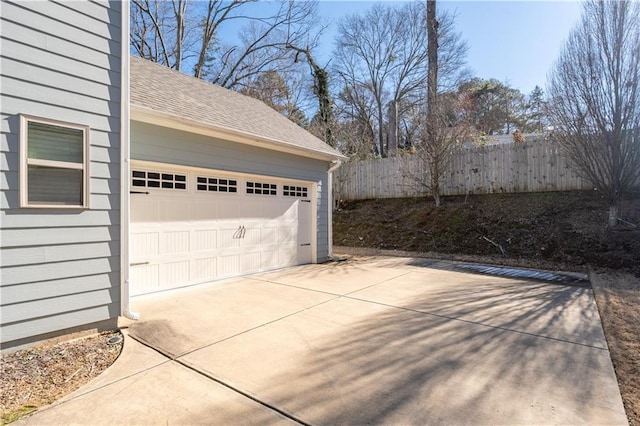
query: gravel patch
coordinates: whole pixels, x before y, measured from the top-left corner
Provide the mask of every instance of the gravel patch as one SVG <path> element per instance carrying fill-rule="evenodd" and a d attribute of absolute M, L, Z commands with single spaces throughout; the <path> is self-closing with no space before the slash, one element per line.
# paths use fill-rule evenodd
<path fill-rule="evenodd" d="M 74 391 L 101 373 L 115 361 L 122 350 L 123 340 L 119 331 L 96 334 L 54 344 L 45 344 L 3 355 L 0 359 L 0 409 L 2 424 L 7 424 Z"/>

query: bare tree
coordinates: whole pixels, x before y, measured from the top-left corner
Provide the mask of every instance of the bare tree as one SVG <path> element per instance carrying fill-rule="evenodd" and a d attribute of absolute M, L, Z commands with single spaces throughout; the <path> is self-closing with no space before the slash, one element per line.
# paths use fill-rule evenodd
<path fill-rule="evenodd" d="M 302 127 L 308 126 L 308 122 L 304 113 L 298 106 L 300 93 L 295 81 L 288 83 L 278 71 L 266 71 L 258 76 L 253 82 L 244 86 L 239 92 L 262 101 L 269 106 Z"/>
<path fill-rule="evenodd" d="M 357 86 L 347 86 L 336 96 L 336 134 L 337 148 L 352 159 L 360 159 L 369 158 L 375 154 L 375 133 L 373 112 L 374 110 L 374 102 L 369 91 Z"/>
<path fill-rule="evenodd" d="M 620 200 L 624 193 L 640 182 L 640 2 L 627 0 L 613 1 L 588 0 L 584 5 L 581 21 L 570 35 L 550 75 L 549 88 L 549 112 L 555 128 L 553 138 L 566 154 L 569 161 L 576 171 L 606 197 L 609 207 L 608 225 L 613 227 L 618 221 Z"/>
<path fill-rule="evenodd" d="M 279 0 L 263 8 L 247 8 L 248 4 L 257 2 L 257 0 L 210 0 L 206 3 L 186 0 L 131 0 L 131 44 L 138 55 L 180 71 L 191 72 L 194 76 L 228 88 L 240 88 L 263 72 L 275 70 L 282 74 L 294 68 L 293 52 L 286 47 L 290 44 L 314 47 L 320 28 L 318 24 L 316 1 L 301 1 Z M 237 42 L 222 42 L 217 36 L 221 28 L 233 21 L 243 25 Z"/>
<path fill-rule="evenodd" d="M 169 43 L 168 36 L 171 26 L 168 22 L 170 21 L 170 12 L 169 3 L 157 0 L 132 0 L 131 5 L 131 24 L 130 41 L 136 52 L 139 56 L 172 68 L 176 66 L 172 61 L 173 53 L 173 48 Z"/>
<path fill-rule="evenodd" d="M 232 19 L 241 19 L 243 16 L 234 16 L 233 12 L 248 1 L 238 0 L 226 1 L 218 0 L 211 0 L 207 2 L 206 11 L 201 19 L 200 28 L 200 44 L 198 50 L 198 59 L 194 66 L 194 76 L 197 78 L 202 78 L 204 68 L 211 60 L 212 53 L 215 47 L 216 41 L 216 36 L 219 28 L 223 23 Z"/>
<path fill-rule="evenodd" d="M 467 127 L 459 120 L 461 107 L 458 96 L 454 93 L 440 93 L 439 76 L 440 66 L 439 66 L 441 38 L 440 24 L 436 18 L 436 0 L 427 0 L 426 28 L 428 37 L 427 56 L 428 63 L 426 112 L 422 116 L 420 127 L 420 142 L 417 148 L 417 153 L 422 158 L 424 165 L 423 174 L 414 177 L 418 184 L 427 190 L 433 198 L 437 208 L 441 205 L 441 182 L 450 164 L 452 156 L 460 146 L 468 134 Z"/>
<path fill-rule="evenodd" d="M 372 100 L 373 111 L 365 115 L 372 117 L 371 127 L 375 130 L 375 152 L 382 156 L 386 156 L 385 139 L 387 122 L 386 115 L 388 102 L 395 102 L 398 106 L 398 122 L 402 122 L 403 107 L 409 108 L 409 98 L 414 103 L 424 102 L 424 97 L 420 92 L 424 90 L 426 78 L 426 37 L 425 8 L 423 3 L 414 2 L 396 6 L 386 6 L 377 4 L 364 14 L 348 16 L 339 24 L 334 53 L 336 75 L 340 81 L 341 88 L 348 89 L 349 93 L 356 94 L 367 92 Z M 456 61 L 463 63 L 466 52 L 466 45 L 458 38 L 449 36 L 448 40 L 455 42 L 455 46 L 443 45 L 442 52 L 459 52 L 452 56 L 442 55 L 450 63 Z M 445 22 L 446 31 L 453 32 L 451 15 L 441 14 L 441 22 Z"/>
<path fill-rule="evenodd" d="M 452 158 L 461 147 L 463 142 L 468 139 L 471 133 L 470 128 L 464 120 L 460 120 L 461 100 L 455 93 L 438 94 L 436 103 L 429 106 L 430 111 L 421 114 L 422 120 L 418 128 L 420 141 L 416 148 L 416 153 L 422 160 L 424 166 L 422 174 L 411 176 L 415 182 L 433 198 L 436 207 L 441 206 L 442 181 L 451 164 Z"/>

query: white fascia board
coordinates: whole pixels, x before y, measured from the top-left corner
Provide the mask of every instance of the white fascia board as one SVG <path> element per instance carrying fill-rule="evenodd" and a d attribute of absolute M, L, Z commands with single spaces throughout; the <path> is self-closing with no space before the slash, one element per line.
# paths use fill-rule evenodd
<path fill-rule="evenodd" d="M 131 120 L 160 126 L 230 141 L 267 149 L 325 161 L 329 161 L 346 159 L 346 157 L 340 154 L 333 154 L 302 147 L 288 143 L 254 134 L 239 131 L 219 126 L 210 125 L 186 118 L 164 113 L 151 109 L 135 105 L 131 105 Z"/>

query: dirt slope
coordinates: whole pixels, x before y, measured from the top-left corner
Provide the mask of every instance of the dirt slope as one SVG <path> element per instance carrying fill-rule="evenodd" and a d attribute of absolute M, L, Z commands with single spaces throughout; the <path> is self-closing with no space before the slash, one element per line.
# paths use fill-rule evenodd
<path fill-rule="evenodd" d="M 607 206 L 597 192 L 567 192 L 520 194 L 499 194 L 463 197 L 447 197 L 440 208 L 435 208 L 432 201 L 424 198 L 371 200 L 344 202 L 334 214 L 334 242 L 335 246 L 366 247 L 455 255 L 490 256 L 494 262 L 514 264 L 521 260 L 524 266 L 583 271 L 589 266 L 622 269 L 640 275 L 640 227 L 622 224 L 614 229 L 606 229 Z M 623 201 L 621 216 L 625 221 L 640 225 L 640 196 Z"/>

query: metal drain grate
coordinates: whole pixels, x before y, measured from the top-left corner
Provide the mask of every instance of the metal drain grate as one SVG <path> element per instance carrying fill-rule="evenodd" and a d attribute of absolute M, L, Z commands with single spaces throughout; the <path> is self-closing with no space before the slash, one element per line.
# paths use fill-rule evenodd
<path fill-rule="evenodd" d="M 531 279 L 536 280 L 559 283 L 580 286 L 589 287 L 589 282 L 587 277 L 581 274 L 571 274 L 559 273 L 507 267 L 494 266 L 470 264 L 458 264 L 457 267 L 463 269 L 485 274 L 515 278 Z"/>

